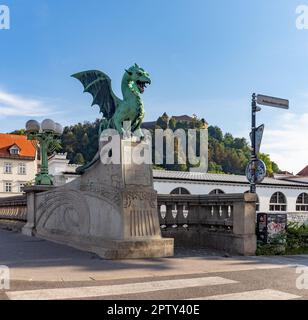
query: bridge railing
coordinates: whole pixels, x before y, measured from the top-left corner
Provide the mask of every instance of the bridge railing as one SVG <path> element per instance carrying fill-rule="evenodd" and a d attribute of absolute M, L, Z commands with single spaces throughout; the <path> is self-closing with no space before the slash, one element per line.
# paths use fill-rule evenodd
<path fill-rule="evenodd" d="M 15 196 L 17 197 L 0 198 L 0 224 L 10 229 L 15 229 L 20 230 L 26 222 L 27 218 L 27 201 L 26 196 Z"/>
<path fill-rule="evenodd" d="M 256 248 L 255 223 L 256 207 L 256 196 L 252 194 L 223 194 L 221 195 L 158 195 L 158 212 L 162 234 L 165 237 L 175 239 L 175 245 L 179 247 L 204 248 L 211 248 L 236 254 L 247 255 L 255 254 Z M 21 225 L 27 223 L 27 200 L 25 196 L 18 196 L 20 197 L 0 198 L 0 223 L 5 223 Z"/>
<path fill-rule="evenodd" d="M 255 253 L 256 247 L 255 225 L 256 203 L 256 196 L 252 194 L 222 194 L 220 195 L 158 195 L 158 211 L 162 234 L 165 237 L 170 237 L 175 239 L 175 245 L 181 247 L 191 247 L 198 248 L 203 247 L 226 251 L 232 253 L 247 255 Z"/>

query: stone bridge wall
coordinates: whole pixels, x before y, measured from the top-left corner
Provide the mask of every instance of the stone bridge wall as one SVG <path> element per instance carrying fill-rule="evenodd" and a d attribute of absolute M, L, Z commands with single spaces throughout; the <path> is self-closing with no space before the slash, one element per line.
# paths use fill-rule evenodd
<path fill-rule="evenodd" d="M 256 248 L 255 222 L 256 210 L 256 196 L 253 194 L 225 194 L 221 195 L 206 195 L 202 196 L 190 195 L 158 195 L 158 212 L 163 236 L 175 239 L 175 246 L 181 247 L 210 248 L 224 251 L 235 254 L 244 255 L 248 255 L 255 254 Z"/>

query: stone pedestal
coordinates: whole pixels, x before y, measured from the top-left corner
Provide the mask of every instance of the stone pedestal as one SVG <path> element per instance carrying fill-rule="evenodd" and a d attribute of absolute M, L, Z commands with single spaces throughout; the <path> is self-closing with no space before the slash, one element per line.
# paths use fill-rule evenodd
<path fill-rule="evenodd" d="M 100 256 L 107 259 L 141 258 L 173 256 L 173 239 L 162 239 L 161 234 L 157 209 L 157 194 L 153 187 L 152 165 L 132 163 L 129 159 L 135 148 L 148 150 L 149 146 L 144 143 L 133 143 L 129 140 L 120 140 L 120 164 L 104 163 L 98 161 L 79 178 L 64 186 L 55 188 L 45 192 L 32 194 L 28 192 L 29 206 L 29 219 L 24 231 L 25 235 L 35 228 L 36 236 L 62 243 L 84 250 L 96 253 Z"/>
<path fill-rule="evenodd" d="M 45 192 L 50 190 L 54 187 L 52 186 L 27 186 L 29 187 L 24 187 L 24 192 L 26 193 L 27 197 L 27 221 L 26 225 L 22 228 L 22 234 L 26 235 L 27 236 L 33 236 L 35 233 L 36 220 L 36 216 L 35 211 L 36 211 L 35 204 L 35 195 L 38 193 Z"/>
<path fill-rule="evenodd" d="M 256 200 L 257 202 L 256 194 L 246 193 L 244 197 L 243 201 L 238 201 L 234 203 L 233 212 L 233 233 L 235 237 L 233 244 L 233 252 L 243 255 L 255 255 L 257 247 L 256 228 Z"/>

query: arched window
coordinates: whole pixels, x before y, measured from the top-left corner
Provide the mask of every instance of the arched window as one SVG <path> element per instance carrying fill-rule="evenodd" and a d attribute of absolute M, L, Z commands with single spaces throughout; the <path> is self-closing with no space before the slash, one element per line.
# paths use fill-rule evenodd
<path fill-rule="evenodd" d="M 303 193 L 299 195 L 296 202 L 296 211 L 307 212 L 308 210 L 308 195 L 307 193 Z"/>
<path fill-rule="evenodd" d="M 259 197 L 260 196 L 256 195 L 257 196 L 256 207 L 256 211 L 259 212 L 260 210 L 260 204 Z M 250 190 L 249 190 L 244 193 L 250 193 Z"/>
<path fill-rule="evenodd" d="M 216 190 L 212 190 L 209 194 L 210 195 L 215 195 L 224 194 L 225 192 L 219 189 L 214 189 Z"/>
<path fill-rule="evenodd" d="M 173 190 L 170 194 L 177 195 L 189 195 L 190 193 L 187 189 L 183 188 L 179 187 L 181 188 L 177 188 Z"/>
<path fill-rule="evenodd" d="M 277 192 L 273 194 L 270 200 L 270 205 L 269 207 L 270 211 L 283 212 L 287 211 L 287 202 L 286 198 L 284 194 L 280 192 Z"/>

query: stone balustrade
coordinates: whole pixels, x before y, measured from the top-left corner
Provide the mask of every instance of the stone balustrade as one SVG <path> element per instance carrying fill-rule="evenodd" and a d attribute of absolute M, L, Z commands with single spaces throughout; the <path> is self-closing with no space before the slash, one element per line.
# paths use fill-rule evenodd
<path fill-rule="evenodd" d="M 184 247 L 200 248 L 202 247 L 223 250 L 230 253 L 245 255 L 250 255 L 255 253 L 256 247 L 255 225 L 256 207 L 256 196 L 252 194 L 224 194 L 220 195 L 158 195 L 158 211 L 162 233 L 164 237 L 175 238 L 175 246 Z"/>
<path fill-rule="evenodd" d="M 158 212 L 161 230 L 163 237 L 175 239 L 175 245 L 179 247 L 204 248 L 210 248 L 223 251 L 234 254 L 247 255 L 251 255 L 255 253 L 256 247 L 255 224 L 256 208 L 256 197 L 252 194 L 223 194 L 219 195 L 158 195 Z M 20 197 L 2 198 L 0 202 L 0 221 L 26 222 L 27 216 L 27 200 L 25 196 Z M 31 210 L 31 202 L 28 205 Z"/>
<path fill-rule="evenodd" d="M 0 201 L 0 220 L 8 220 L 26 222 L 27 218 L 27 203 L 26 196 L 15 196 L 17 197 L 1 198 Z"/>

